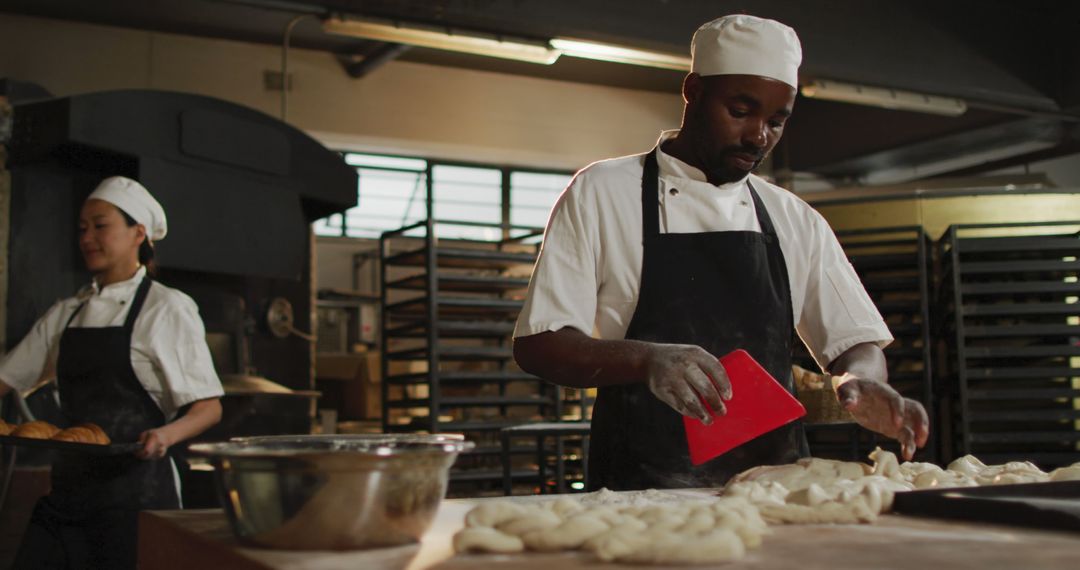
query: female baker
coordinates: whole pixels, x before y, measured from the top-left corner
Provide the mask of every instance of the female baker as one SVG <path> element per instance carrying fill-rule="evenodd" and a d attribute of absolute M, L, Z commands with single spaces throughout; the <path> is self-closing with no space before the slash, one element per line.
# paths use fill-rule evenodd
<path fill-rule="evenodd" d="M 191 297 L 152 280 L 153 241 L 165 238 L 167 227 L 163 208 L 141 184 L 123 176 L 103 180 L 83 204 L 78 224 L 79 247 L 93 280 L 75 296 L 54 304 L 17 347 L 0 362 L 0 396 L 11 389 L 26 390 L 54 369 L 63 413 L 71 424 L 89 422 L 101 426 L 114 443 L 138 442 L 142 445 L 135 454 L 104 456 L 62 452 L 52 467 L 52 492 L 37 502 L 17 557 L 15 568 L 135 568 L 137 512 L 146 509 L 175 509 L 180 507 L 178 477 L 172 459 L 165 459 L 169 447 L 205 431 L 220 420 L 222 387 L 205 342 L 203 322 Z"/>

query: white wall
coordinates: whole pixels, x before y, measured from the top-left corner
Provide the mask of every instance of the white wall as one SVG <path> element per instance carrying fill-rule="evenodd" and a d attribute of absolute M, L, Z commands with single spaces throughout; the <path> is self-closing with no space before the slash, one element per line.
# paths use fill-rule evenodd
<path fill-rule="evenodd" d="M 363 79 L 350 79 L 330 53 L 292 49 L 288 60 L 294 86 L 289 99 L 288 121 L 335 148 L 415 154 L 444 158 L 573 170 L 595 160 L 648 150 L 662 129 L 678 126 L 682 103 L 678 95 L 579 84 L 403 62 L 391 62 Z M 280 47 L 0 14 L 0 76 L 38 83 L 59 96 L 121 88 L 146 88 L 181 91 L 217 97 L 280 116 L 280 93 L 263 88 L 263 71 L 280 69 Z"/>

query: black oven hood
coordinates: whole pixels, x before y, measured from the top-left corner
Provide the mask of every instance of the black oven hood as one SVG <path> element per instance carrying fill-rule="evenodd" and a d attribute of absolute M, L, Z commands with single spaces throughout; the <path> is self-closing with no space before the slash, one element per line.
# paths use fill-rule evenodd
<path fill-rule="evenodd" d="M 17 172 L 21 166 L 57 161 L 103 175 L 124 174 L 140 180 L 160 200 L 169 218 L 169 236 L 158 246 L 157 259 L 160 267 L 192 271 L 298 280 L 305 269 L 308 223 L 356 205 L 357 187 L 355 170 L 344 163 L 342 158 L 296 128 L 260 112 L 217 99 L 190 94 L 148 90 L 120 90 L 67 97 L 15 106 L 9 165 Z M 78 204 L 93 187 L 84 183 L 74 186 L 73 204 Z M 74 242 L 74 217 L 68 225 Z"/>

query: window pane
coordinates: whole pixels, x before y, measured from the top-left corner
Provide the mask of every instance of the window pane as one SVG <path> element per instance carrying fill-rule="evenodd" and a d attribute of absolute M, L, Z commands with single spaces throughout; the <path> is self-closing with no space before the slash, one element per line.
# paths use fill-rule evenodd
<path fill-rule="evenodd" d="M 498 169 L 437 165 L 433 169 L 433 183 L 435 218 L 441 220 L 464 221 L 499 225 L 501 221 L 502 173 Z M 459 227 L 448 226 L 440 231 L 440 237 L 452 237 L 456 235 L 476 235 L 475 230 L 465 231 Z M 494 232 L 501 237 L 501 232 Z"/>
<path fill-rule="evenodd" d="M 551 209 L 562 190 L 569 184 L 573 175 L 567 174 L 523 172 L 512 172 L 510 178 L 510 195 L 511 199 L 510 216 L 511 225 L 542 227 L 546 225 Z"/>
<path fill-rule="evenodd" d="M 411 224 L 425 218 L 426 177 L 424 172 L 404 172 L 359 168 L 359 204 L 345 212 L 345 231 L 347 236 L 377 238 L 383 232 Z"/>

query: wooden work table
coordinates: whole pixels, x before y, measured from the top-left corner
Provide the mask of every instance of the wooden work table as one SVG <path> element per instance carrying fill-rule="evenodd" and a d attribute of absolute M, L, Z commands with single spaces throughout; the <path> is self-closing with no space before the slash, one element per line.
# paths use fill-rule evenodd
<path fill-rule="evenodd" d="M 750 551 L 743 560 L 715 565 L 726 570 L 757 569 L 865 569 L 930 570 L 938 567 L 953 570 L 1004 568 L 1075 569 L 1080 559 L 1080 534 L 885 515 L 874 524 L 774 526 L 761 547 Z M 158 511 L 140 515 L 139 567 L 144 570 L 252 570 L 425 569 L 456 570 L 482 567 L 544 570 L 582 568 L 638 568 L 642 567 L 598 563 L 584 553 L 525 553 L 513 555 L 453 555 L 451 536 L 462 527 L 465 513 L 477 503 L 469 500 L 446 500 L 421 544 L 351 552 L 293 552 L 239 547 L 222 510 Z"/>

